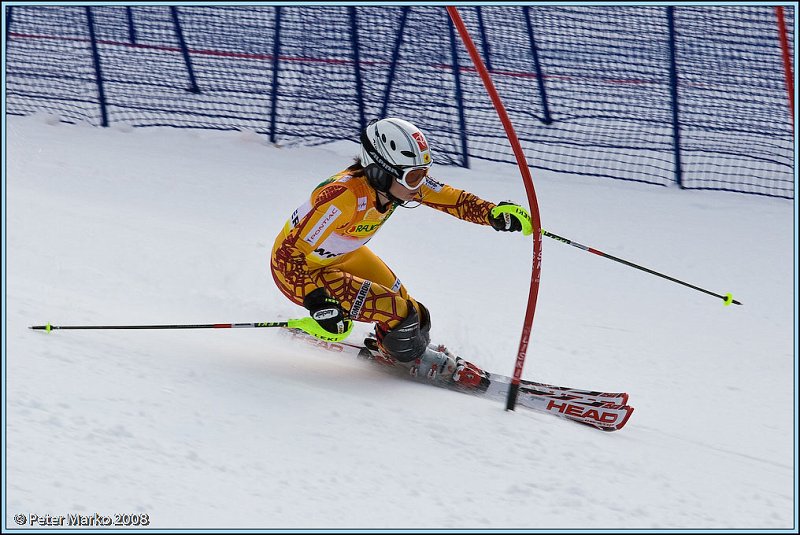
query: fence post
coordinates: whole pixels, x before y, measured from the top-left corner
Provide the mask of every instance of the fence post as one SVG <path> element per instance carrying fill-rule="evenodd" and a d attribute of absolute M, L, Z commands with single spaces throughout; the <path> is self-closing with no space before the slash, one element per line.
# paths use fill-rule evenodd
<path fill-rule="evenodd" d="M 679 118 L 679 104 L 678 81 L 676 53 L 676 36 L 674 18 L 674 6 L 667 6 L 666 11 L 669 35 L 669 64 L 672 117 L 674 152 L 675 182 L 683 189 L 682 174 L 681 149 L 681 132 Z"/>
<path fill-rule="evenodd" d="M 270 106 L 270 117 L 269 138 L 271 143 L 275 144 L 277 140 L 277 107 L 278 99 L 280 44 L 280 32 L 282 20 L 282 8 L 279 6 L 275 6 L 275 29 L 272 53 L 272 80 Z"/>
<path fill-rule="evenodd" d="M 481 42 L 485 65 L 490 73 L 493 69 L 491 63 L 489 47 L 487 36 L 483 19 L 482 10 L 480 6 L 476 6 L 478 27 L 481 39 Z"/>
<path fill-rule="evenodd" d="M 6 43 L 9 43 L 10 28 L 12 21 L 13 17 L 12 12 L 12 7 L 7 5 L 6 10 L 6 29 L 5 33 Z"/>
<path fill-rule="evenodd" d="M 550 125 L 553 121 L 550 113 L 544 79 L 544 74 L 541 65 L 538 53 L 538 48 L 536 44 L 532 20 L 530 12 L 530 7 L 523 7 L 527 29 L 529 36 L 537 83 L 540 95 L 543 111 L 543 117 L 540 122 Z"/>
<path fill-rule="evenodd" d="M 364 104 L 362 83 L 360 67 L 360 61 L 357 18 L 356 13 L 356 7 L 348 7 L 351 30 L 351 38 L 354 67 L 356 86 L 356 94 L 358 102 L 359 117 L 360 125 L 359 132 L 363 130 L 366 126 L 366 121 L 364 111 Z"/>
<path fill-rule="evenodd" d="M 383 103 L 381 108 L 381 112 L 378 118 L 385 118 L 387 113 L 391 88 L 395 76 L 396 68 L 399 56 L 399 52 L 402 44 L 403 35 L 410 6 L 403 6 L 395 45 L 392 56 Z"/>
<path fill-rule="evenodd" d="M 126 7 L 126 18 L 128 27 L 129 39 L 131 44 L 136 44 L 137 40 L 136 32 L 135 27 L 133 16 L 132 7 Z"/>
<path fill-rule="evenodd" d="M 93 15 L 91 7 L 87 6 L 85 8 L 89 33 L 97 86 L 98 90 L 98 97 L 101 115 L 101 126 L 106 127 L 109 125 L 108 119 L 106 98 L 104 88 L 102 69 L 97 42 Z"/>
<path fill-rule="evenodd" d="M 455 101 L 458 107 L 459 125 L 459 129 L 461 141 L 461 148 L 463 157 L 462 164 L 463 167 L 469 168 L 469 159 L 467 143 L 466 123 L 465 121 L 463 97 L 461 85 L 460 73 L 460 69 L 454 23 L 449 16 L 447 21 L 449 32 L 451 48 L 452 65 L 454 78 Z"/>
<path fill-rule="evenodd" d="M 170 6 L 170 10 L 176 35 L 186 65 L 190 83 L 189 91 L 193 93 L 200 93 L 200 90 L 197 84 L 193 67 L 188 49 L 186 45 L 179 19 L 177 7 L 173 6 Z"/>

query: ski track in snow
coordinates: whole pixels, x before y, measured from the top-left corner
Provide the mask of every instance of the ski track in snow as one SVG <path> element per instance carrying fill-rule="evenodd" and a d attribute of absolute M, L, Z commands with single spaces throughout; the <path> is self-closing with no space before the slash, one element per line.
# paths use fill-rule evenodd
<path fill-rule="evenodd" d="M 268 271 L 269 250 L 284 220 L 317 183 L 349 164 L 357 145 L 347 142 L 312 148 L 274 148 L 252 133 L 92 127 L 62 124 L 43 116 L 7 119 L 6 232 L 6 529 L 14 528 L 14 514 L 147 513 L 158 528 L 772 529 L 796 527 L 796 454 L 793 205 L 788 201 L 718 192 L 694 192 L 533 171 L 545 229 L 744 302 L 742 307 L 723 307 L 721 301 L 545 238 L 540 293 L 524 377 L 556 384 L 629 393 L 636 411 L 624 430 L 608 434 L 521 408 L 511 414 L 495 403 L 399 379 L 355 359 L 317 350 L 270 330 L 30 332 L 33 324 L 197 323 L 275 321 L 306 314 L 279 294 Z M 433 340 L 496 373 L 511 375 L 528 294 L 531 253 L 530 239 L 468 224 L 424 207 L 398 211 L 370 244 L 433 314 Z M 526 199 L 516 167 L 477 161 L 471 170 L 435 166 L 435 177 L 494 201 Z M 353 341 L 369 329 L 359 324 Z"/>

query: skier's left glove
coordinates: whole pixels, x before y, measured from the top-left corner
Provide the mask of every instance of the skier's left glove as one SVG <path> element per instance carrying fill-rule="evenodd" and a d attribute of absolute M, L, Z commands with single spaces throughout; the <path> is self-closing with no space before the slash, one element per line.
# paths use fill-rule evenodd
<path fill-rule="evenodd" d="M 531 217 L 527 210 L 521 206 L 505 201 L 501 202 L 490 211 L 489 218 L 489 222 L 494 229 L 498 231 L 510 231 L 512 232 L 521 231 L 526 235 L 531 234 L 532 230 Z"/>
<path fill-rule="evenodd" d="M 349 331 L 352 327 L 352 321 L 346 317 L 346 313 L 337 299 L 331 297 L 323 287 L 319 287 L 306 295 L 303 303 L 304 307 L 308 309 L 312 318 L 327 332 L 335 334 L 341 334 Z"/>

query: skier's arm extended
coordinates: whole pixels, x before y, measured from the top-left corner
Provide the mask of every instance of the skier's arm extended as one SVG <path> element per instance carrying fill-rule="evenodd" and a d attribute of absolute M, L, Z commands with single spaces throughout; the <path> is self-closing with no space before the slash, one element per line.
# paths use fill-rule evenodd
<path fill-rule="evenodd" d="M 490 225 L 490 211 L 496 206 L 493 202 L 486 201 L 473 194 L 436 181 L 428 177 L 421 188 L 422 199 L 421 203 L 454 216 L 463 220 L 482 225 Z"/>
<path fill-rule="evenodd" d="M 432 179 L 428 178 L 421 189 L 422 198 L 421 203 L 450 214 L 463 220 L 479 224 L 490 225 L 497 231 L 524 231 L 526 235 L 530 233 L 530 215 L 523 207 L 506 201 L 497 204 L 484 200 L 473 194 L 438 182 Z"/>

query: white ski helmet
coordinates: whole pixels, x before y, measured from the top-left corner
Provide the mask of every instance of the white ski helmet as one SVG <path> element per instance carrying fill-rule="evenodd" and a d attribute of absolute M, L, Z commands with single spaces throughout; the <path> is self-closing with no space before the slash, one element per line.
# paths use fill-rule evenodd
<path fill-rule="evenodd" d="M 374 120 L 361 132 L 361 164 L 366 168 L 373 163 L 393 178 L 403 183 L 408 170 L 419 168 L 429 168 L 433 163 L 431 152 L 425 136 L 416 126 L 409 122 L 398 118 L 388 118 L 379 120 Z M 386 180 L 379 184 L 388 188 L 391 184 L 391 179 L 386 176 Z M 382 186 L 377 189 L 384 190 Z"/>

